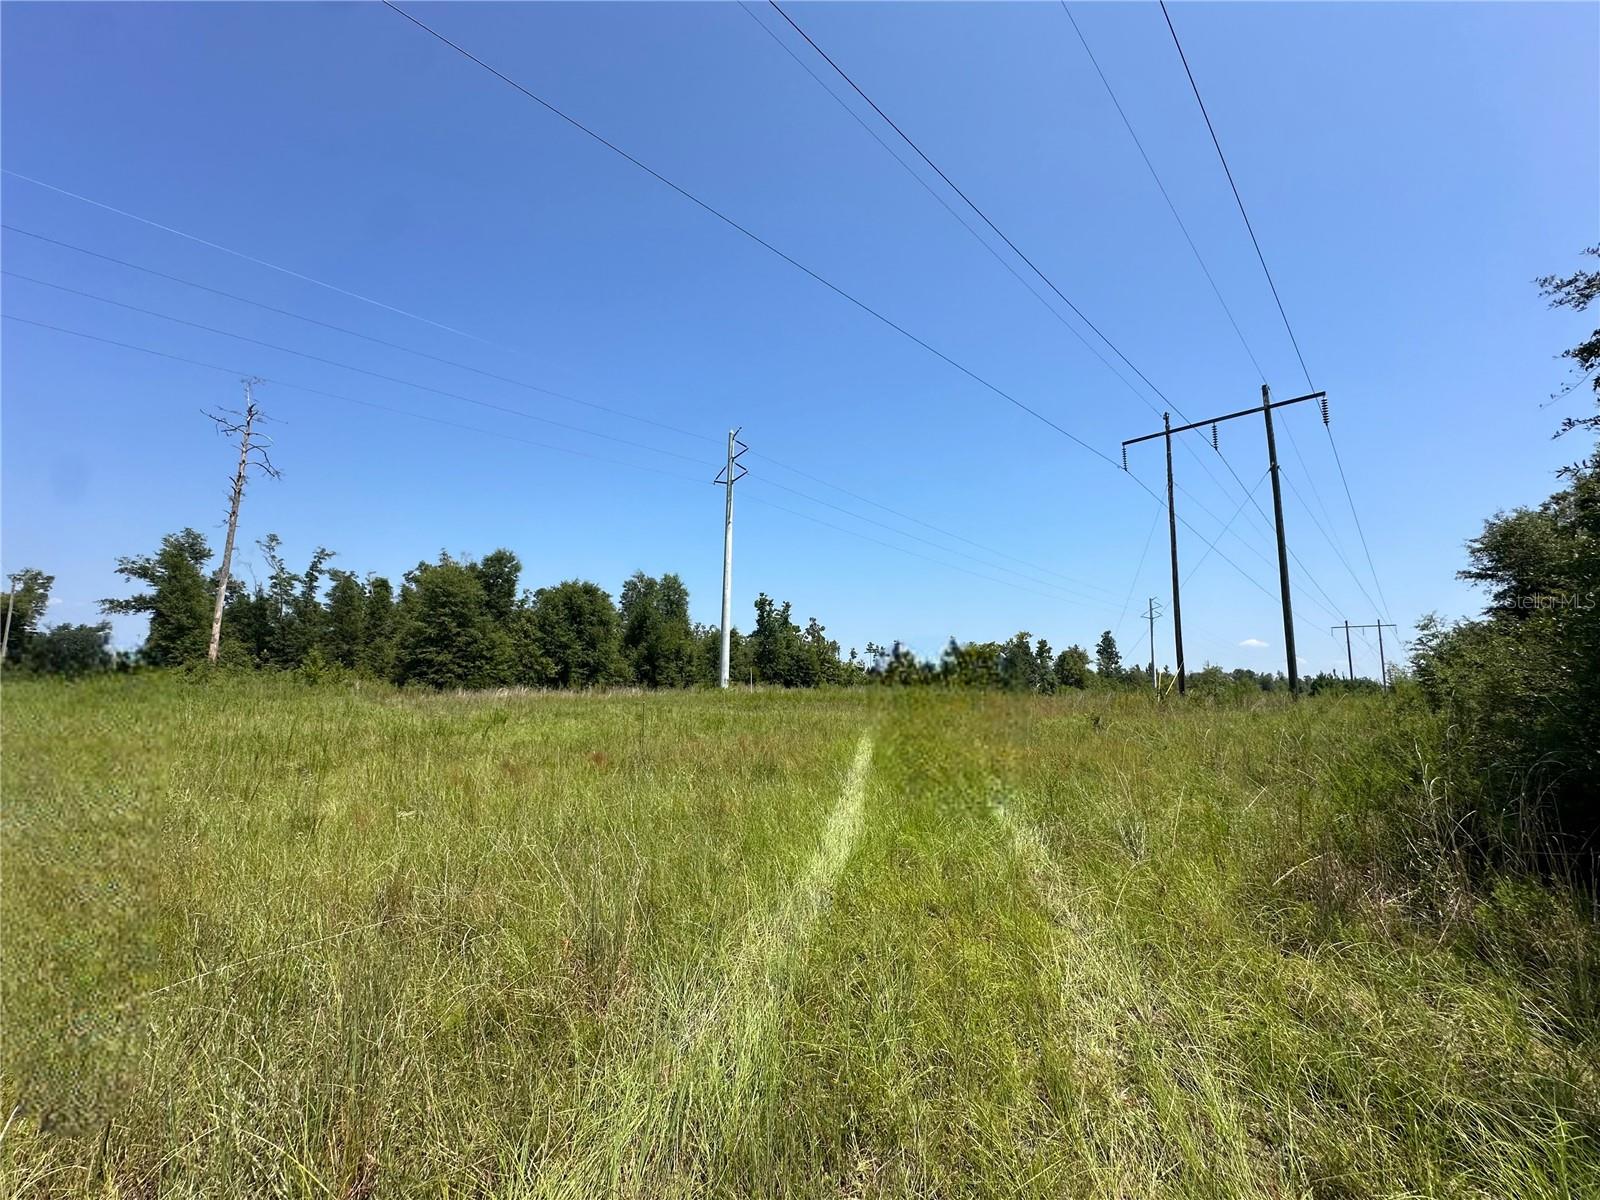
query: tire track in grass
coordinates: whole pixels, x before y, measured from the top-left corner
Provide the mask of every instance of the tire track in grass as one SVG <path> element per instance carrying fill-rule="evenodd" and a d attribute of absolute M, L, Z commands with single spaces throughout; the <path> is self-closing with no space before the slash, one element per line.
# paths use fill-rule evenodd
<path fill-rule="evenodd" d="M 1167 996 L 1149 977 L 1131 933 L 1100 887 L 1072 883 L 1033 823 L 1012 813 L 997 782 L 989 803 L 1051 924 L 1051 949 L 1045 965 L 1059 1000 L 1043 1034 L 1067 1053 L 1077 1094 L 1076 1120 L 1090 1180 L 1107 1194 L 1136 1194 L 1161 1179 L 1184 1194 L 1246 1195 L 1275 1194 L 1287 1181 L 1259 1176 L 1261 1164 L 1252 1161 L 1240 1096 L 1199 1040 L 1187 1029 L 1180 997 Z"/>
<path fill-rule="evenodd" d="M 825 820 L 813 853 L 796 881 L 765 914 L 752 914 L 724 969 L 660 1020 L 650 1044 L 600 1070 L 572 1155 L 538 1180 L 540 1195 L 671 1195 L 675 1187 L 692 1193 L 729 1153 L 759 1134 L 764 1112 L 777 1087 L 776 1041 L 788 967 L 798 957 L 829 903 L 860 834 L 874 739 L 870 731 L 859 738 L 838 799 Z"/>

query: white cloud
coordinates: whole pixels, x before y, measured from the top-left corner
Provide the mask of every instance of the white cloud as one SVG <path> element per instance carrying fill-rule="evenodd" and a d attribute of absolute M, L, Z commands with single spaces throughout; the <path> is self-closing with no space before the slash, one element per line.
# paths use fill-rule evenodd
<path fill-rule="evenodd" d="M 1239 647 L 1252 648 L 1266 648 L 1269 643 L 1253 637 L 1245 639 L 1238 643 Z"/>

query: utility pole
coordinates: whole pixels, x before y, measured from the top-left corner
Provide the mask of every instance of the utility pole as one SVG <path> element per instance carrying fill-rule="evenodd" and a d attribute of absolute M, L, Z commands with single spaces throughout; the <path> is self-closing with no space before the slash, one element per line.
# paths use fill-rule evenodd
<path fill-rule="evenodd" d="M 1353 682 L 1354 678 L 1353 661 L 1353 654 L 1350 635 L 1351 629 L 1350 623 L 1347 618 L 1343 623 L 1343 628 L 1347 646 L 1347 657 L 1348 679 Z M 1340 627 L 1333 627 L 1335 633 Z"/>
<path fill-rule="evenodd" d="M 1278 460 L 1277 456 L 1269 385 L 1262 383 L 1262 411 L 1264 419 L 1272 488 L 1282 610 L 1289 686 L 1292 698 L 1298 698 L 1298 666 L 1295 643 L 1289 572 Z"/>
<path fill-rule="evenodd" d="M 1172 428 L 1168 414 L 1163 414 L 1164 426 L 1161 431 L 1123 441 L 1123 469 L 1127 470 L 1127 447 L 1159 437 L 1165 438 L 1167 445 L 1169 529 L 1172 546 L 1174 623 L 1177 642 L 1179 691 L 1185 690 L 1181 634 L 1178 629 L 1180 605 L 1176 542 L 1176 520 L 1171 462 L 1171 436 L 1210 426 L 1213 449 L 1217 443 L 1217 425 L 1232 419 L 1262 414 L 1265 422 L 1269 471 L 1272 480 L 1279 567 L 1280 592 L 1284 626 L 1288 679 L 1292 695 L 1298 697 L 1298 666 L 1296 656 L 1286 540 L 1272 410 L 1314 399 L 1320 401 L 1324 425 L 1329 421 L 1326 392 L 1315 392 L 1280 401 L 1271 401 L 1269 388 L 1263 384 L 1261 405 Z"/>
<path fill-rule="evenodd" d="M 723 689 L 729 688 L 731 640 L 731 597 L 733 546 L 733 506 L 734 484 L 749 472 L 737 461 L 748 448 L 738 437 L 739 428 L 728 432 L 727 454 L 726 463 L 713 482 L 725 486 L 725 508 L 723 562 L 719 686 Z"/>
<path fill-rule="evenodd" d="M 207 660 L 215 664 L 219 655 L 221 627 L 240 508 L 250 466 L 255 465 L 268 475 L 275 478 L 281 473 L 271 464 L 263 445 L 252 445 L 256 422 L 264 419 L 253 399 L 253 386 L 261 380 L 248 378 L 243 381 L 246 407 L 242 415 L 227 409 L 221 414 L 207 414 L 216 423 L 219 434 L 239 437 L 240 452 L 237 467 L 230 488 L 230 506 L 224 549 L 219 572 Z M 252 450 L 258 456 L 251 459 Z"/>
<path fill-rule="evenodd" d="M 1169 535 L 1171 566 L 1177 685 L 1180 696 L 1186 693 L 1186 673 L 1182 634 L 1181 605 L 1176 517 L 1175 513 L 1173 469 L 1170 414 L 1163 412 L 1167 485 L 1167 503 L 1169 518 Z"/>
<path fill-rule="evenodd" d="M 1150 676 L 1153 689 L 1159 694 L 1159 684 L 1156 669 L 1156 655 L 1154 633 L 1154 622 L 1156 618 L 1162 615 L 1157 609 L 1157 599 L 1150 596 L 1146 614 L 1141 614 L 1149 621 L 1150 633 Z"/>
<path fill-rule="evenodd" d="M 1349 630 L 1355 630 L 1376 629 L 1378 635 L 1380 663 L 1380 677 L 1382 685 L 1385 689 L 1390 688 L 1383 634 L 1384 628 L 1397 629 L 1395 623 L 1387 623 L 1380 620 L 1373 623 L 1361 625 L 1351 625 L 1347 620 L 1344 624 L 1347 640 L 1347 653 L 1349 646 Z"/>

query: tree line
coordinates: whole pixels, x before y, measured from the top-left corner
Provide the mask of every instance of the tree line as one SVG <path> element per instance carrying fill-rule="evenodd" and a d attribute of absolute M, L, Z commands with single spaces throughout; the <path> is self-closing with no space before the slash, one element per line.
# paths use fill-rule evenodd
<path fill-rule="evenodd" d="M 225 587 L 219 663 L 226 667 L 353 675 L 430 688 L 583 688 L 632 685 L 654 688 L 713 686 L 719 678 L 720 629 L 690 620 L 688 590 L 678 575 L 634 573 L 615 598 L 597 583 L 574 579 L 529 591 L 521 586 L 522 563 L 512 551 L 500 548 L 477 560 L 444 555 L 419 563 L 398 582 L 336 568 L 332 551 L 318 547 L 299 571 L 290 566 L 276 534 L 259 541 L 266 578 L 249 587 L 231 575 Z M 1125 666 L 1112 631 L 1102 632 L 1093 655 L 1076 644 L 1057 654 L 1046 640 L 1021 631 L 1006 641 L 960 642 L 952 638 L 937 660 L 923 659 L 898 642 L 844 652 L 815 617 L 798 625 L 790 605 L 762 594 L 755 599 L 753 628 L 730 631 L 730 675 L 734 682 L 798 688 L 876 683 L 893 686 L 942 686 L 1040 693 L 1089 688 L 1150 689 L 1153 681 L 1143 666 Z M 39 673 L 78 675 L 113 669 L 189 667 L 206 662 L 219 572 L 209 568 L 214 554 L 204 535 L 188 527 L 164 538 L 155 553 L 119 558 L 116 570 L 139 590 L 101 602 L 103 613 L 148 617 L 148 635 L 134 655 L 115 655 L 109 650 L 110 624 L 41 626 L 52 578 L 32 569 L 14 576 L 16 617 L 6 665 Z M 1210 667 L 1191 676 L 1191 689 L 1214 695 L 1285 688 L 1283 677 Z"/>

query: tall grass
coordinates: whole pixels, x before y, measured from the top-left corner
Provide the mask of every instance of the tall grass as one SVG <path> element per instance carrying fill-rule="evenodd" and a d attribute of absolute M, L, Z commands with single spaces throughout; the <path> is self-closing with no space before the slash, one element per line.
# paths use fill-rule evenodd
<path fill-rule="evenodd" d="M 9 1193 L 32 1196 L 1208 1196 L 1573 1195 L 1600 1190 L 1600 1033 L 1583 983 L 1594 927 L 1568 894 L 1515 882 L 1471 880 L 1431 850 L 1437 735 L 1424 716 L 1375 698 L 1241 708 L 1157 707 L 1143 697 L 1018 698 L 920 692 L 424 696 L 256 679 L 205 684 L 149 676 L 81 684 L 11 684 L 4 695 L 4 1022 L 0 1170 Z"/>

